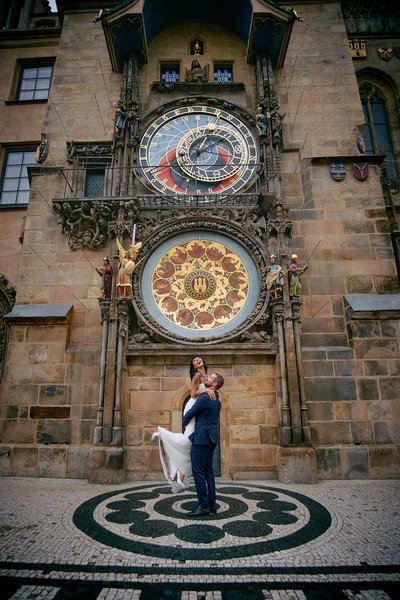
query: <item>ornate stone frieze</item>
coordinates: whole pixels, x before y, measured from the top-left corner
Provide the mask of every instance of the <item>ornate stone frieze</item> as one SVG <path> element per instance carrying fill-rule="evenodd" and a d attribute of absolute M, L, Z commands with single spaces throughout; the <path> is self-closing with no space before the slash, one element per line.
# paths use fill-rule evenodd
<path fill-rule="evenodd" d="M 278 218 L 272 226 L 267 225 L 267 217 L 266 212 L 258 207 L 229 207 L 213 206 L 198 208 L 188 208 L 184 211 L 178 206 L 163 210 L 150 208 L 151 204 L 145 209 L 140 209 L 140 198 L 133 198 L 129 200 L 106 199 L 64 200 L 53 200 L 53 207 L 59 218 L 63 233 L 67 236 L 69 246 L 73 249 L 85 247 L 95 249 L 104 246 L 107 239 L 131 234 L 135 223 L 138 229 L 138 235 L 142 241 L 151 236 L 155 228 L 162 224 L 164 233 L 175 221 L 182 221 L 187 222 L 194 219 L 196 223 L 203 223 L 207 220 L 216 219 L 219 227 L 222 222 L 232 223 L 266 244 L 267 232 L 284 231 L 291 229 L 291 223 L 281 224 Z"/>
<path fill-rule="evenodd" d="M 101 142 L 97 143 L 87 142 L 76 142 L 72 141 L 67 143 L 67 162 L 72 163 L 79 162 L 84 163 L 88 160 L 102 157 L 102 158 L 111 160 L 112 154 L 112 147 L 110 142 Z"/>
<path fill-rule="evenodd" d="M 58 213 L 62 231 L 67 237 L 70 248 L 74 250 L 79 248 L 86 247 L 94 249 L 103 247 L 109 236 L 108 227 L 109 222 L 117 221 L 119 210 L 123 204 L 122 202 L 115 202 L 111 203 L 106 201 L 92 200 L 53 200 L 53 207 L 56 213 Z"/>
<path fill-rule="evenodd" d="M 252 127 L 256 126 L 255 116 L 249 112 L 223 99 L 213 97 L 195 96 L 189 96 L 173 102 L 160 106 L 156 109 L 155 114 L 161 114 L 170 109 L 171 106 L 183 106 L 207 103 L 206 104 L 219 107 L 238 115 Z"/>

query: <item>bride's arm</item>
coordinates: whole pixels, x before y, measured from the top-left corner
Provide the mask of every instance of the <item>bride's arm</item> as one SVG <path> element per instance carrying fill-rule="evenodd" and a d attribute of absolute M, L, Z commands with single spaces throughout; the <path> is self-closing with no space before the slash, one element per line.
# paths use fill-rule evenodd
<path fill-rule="evenodd" d="M 192 380 L 191 389 L 191 396 L 192 398 L 196 398 L 202 394 L 207 393 L 213 401 L 214 400 L 216 399 L 215 391 L 213 389 L 209 388 L 204 389 L 200 390 L 198 389 L 200 385 L 202 382 L 202 377 L 200 373 L 196 373 L 193 378 Z"/>
<path fill-rule="evenodd" d="M 191 388 L 190 393 L 192 398 L 196 398 L 204 392 L 198 389 L 201 383 L 202 376 L 198 371 L 193 377 L 191 383 Z"/>

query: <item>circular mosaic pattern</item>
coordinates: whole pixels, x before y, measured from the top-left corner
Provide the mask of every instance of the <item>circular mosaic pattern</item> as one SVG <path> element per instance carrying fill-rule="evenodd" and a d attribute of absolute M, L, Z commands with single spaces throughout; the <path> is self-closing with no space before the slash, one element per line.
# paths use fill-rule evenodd
<path fill-rule="evenodd" d="M 260 484 L 224 484 L 217 488 L 217 513 L 204 517 L 191 518 L 188 513 L 197 507 L 196 493 L 188 491 L 173 496 L 168 485 L 152 484 L 102 494 L 83 503 L 74 513 L 73 520 L 76 527 L 95 540 L 109 546 L 143 555 L 184 560 L 217 560 L 263 554 L 296 547 L 317 538 L 327 530 L 331 523 L 330 515 L 325 507 L 305 495 Z"/>
<path fill-rule="evenodd" d="M 244 323 L 256 305 L 259 295 L 259 282 L 257 268 L 248 251 L 235 241 L 218 233 L 204 231 L 181 234 L 162 243 L 150 257 L 143 270 L 141 278 L 141 287 L 144 303 L 153 318 L 169 332 L 191 339 L 214 337 L 224 335 Z"/>

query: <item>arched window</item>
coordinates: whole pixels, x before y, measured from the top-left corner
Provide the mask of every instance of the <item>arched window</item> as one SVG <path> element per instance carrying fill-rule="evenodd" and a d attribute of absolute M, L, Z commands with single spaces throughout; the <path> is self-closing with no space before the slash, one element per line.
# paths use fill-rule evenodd
<path fill-rule="evenodd" d="M 392 179 L 397 179 L 397 172 L 394 149 L 390 131 L 390 127 L 384 94 L 378 87 L 370 83 L 363 83 L 360 87 L 360 95 L 364 114 L 365 124 L 363 134 L 367 153 L 386 153 L 386 165 L 389 177 Z"/>

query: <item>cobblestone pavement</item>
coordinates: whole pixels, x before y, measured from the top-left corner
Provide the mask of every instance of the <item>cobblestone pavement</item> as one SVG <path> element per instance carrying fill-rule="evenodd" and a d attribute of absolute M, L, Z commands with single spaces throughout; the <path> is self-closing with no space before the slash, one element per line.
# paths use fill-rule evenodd
<path fill-rule="evenodd" d="M 38 599 L 131 600 L 163 599 L 190 600 L 327 600 L 332 599 L 371 600 L 400 598 L 400 481 L 332 481 L 309 485 L 288 485 L 275 482 L 237 482 L 217 480 L 218 513 L 192 520 L 187 513 L 196 506 L 194 488 L 173 496 L 163 482 L 129 482 L 118 485 L 97 485 L 81 480 L 2 478 L 0 482 L 0 598 L 18 600 Z"/>

